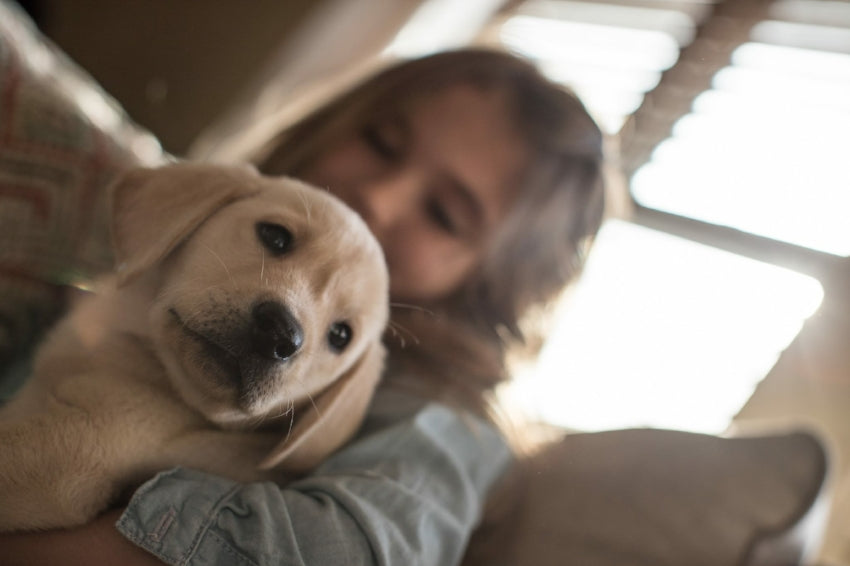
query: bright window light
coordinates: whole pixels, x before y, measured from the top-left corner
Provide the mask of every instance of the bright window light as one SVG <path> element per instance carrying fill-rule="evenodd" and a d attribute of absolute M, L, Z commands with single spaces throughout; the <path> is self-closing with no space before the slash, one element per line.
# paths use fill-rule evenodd
<path fill-rule="evenodd" d="M 608 221 L 603 228 L 579 285 L 558 307 L 555 326 L 535 366 L 517 378 L 508 393 L 528 411 L 553 424 L 586 431 L 648 426 L 711 433 L 721 433 L 802 326 L 802 322 L 816 310 L 823 296 L 820 284 L 811 277 L 620 221 Z"/>
<path fill-rule="evenodd" d="M 522 3 L 518 11 L 522 14 L 569 21 L 636 29 L 661 31 L 675 38 L 681 47 L 693 42 L 696 30 L 695 19 L 683 11 L 634 6 L 610 5 L 603 2 L 596 2 L 560 0 L 531 0 Z"/>
<path fill-rule="evenodd" d="M 832 27 L 824 25 L 815 25 L 790 22 L 767 20 L 754 25 L 750 35 L 754 41 L 772 44 L 782 44 L 827 51 L 850 52 L 850 29 L 839 27 Z"/>
<path fill-rule="evenodd" d="M 389 45 L 385 49 L 383 54 L 392 57 L 418 57 L 444 49 L 460 47 L 471 41 L 501 4 L 500 0 L 465 0 L 463 11 L 458 9 L 454 0 L 426 0 L 419 7 Z"/>
<path fill-rule="evenodd" d="M 501 40 L 508 47 L 535 59 L 546 60 L 581 57 L 584 61 L 612 67 L 618 66 L 659 71 L 669 69 L 678 60 L 679 48 L 677 41 L 667 33 L 651 30 L 632 29 L 519 15 L 511 18 L 501 27 Z"/>
<path fill-rule="evenodd" d="M 850 82 L 850 54 L 842 53 L 836 53 L 751 42 L 743 44 L 734 51 L 731 58 L 731 62 L 735 67 L 780 71 L 837 82 Z"/>
<path fill-rule="evenodd" d="M 673 66 L 678 59 L 680 46 L 693 40 L 695 25 L 692 18 L 680 12 L 655 9 L 615 6 L 586 2 L 555 2 L 538 0 L 524 4 L 519 13 L 501 24 L 499 35 L 501 43 L 507 48 L 534 60 L 551 80 L 567 85 L 576 92 L 605 132 L 614 135 L 621 129 L 626 120 L 643 102 L 644 94 L 658 85 L 662 72 Z"/>
<path fill-rule="evenodd" d="M 727 67 L 718 72 L 713 79 L 713 87 L 718 90 L 744 94 L 768 99 L 775 98 L 793 101 L 802 106 L 807 106 L 815 103 L 819 106 L 825 106 L 850 110 L 850 82 L 841 82 L 792 74 L 786 70 L 778 71 L 732 67 Z"/>
<path fill-rule="evenodd" d="M 843 0 L 776 0 L 769 5 L 768 12 L 771 19 L 803 22 L 815 24 L 850 27 L 850 4 Z"/>
<path fill-rule="evenodd" d="M 847 167 L 847 132 L 850 128 L 850 56 L 748 43 L 734 53 L 733 66 L 723 69 L 714 77 L 713 88 L 696 99 L 691 113 L 675 123 L 671 136 L 656 148 L 649 163 L 640 168 L 632 177 L 631 190 L 636 200 L 645 206 L 841 256 L 850 256 L 850 222 L 846 219 L 850 206 L 850 171 Z"/>
<path fill-rule="evenodd" d="M 545 61 L 540 64 L 541 71 L 552 80 L 559 83 L 595 86 L 601 89 L 607 89 L 624 92 L 644 93 L 654 88 L 659 84 L 661 77 L 661 71 L 634 69 L 610 68 L 583 64 L 578 62 L 552 61 Z"/>

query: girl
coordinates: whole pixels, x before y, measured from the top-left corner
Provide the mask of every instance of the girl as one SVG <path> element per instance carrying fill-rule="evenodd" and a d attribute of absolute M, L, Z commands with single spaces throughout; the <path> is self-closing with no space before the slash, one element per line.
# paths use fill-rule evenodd
<path fill-rule="evenodd" d="M 138 490 L 126 509 L 115 511 L 75 531 L 11 536 L 0 539 L 4 555 L 32 563 L 81 563 L 162 564 L 458 564 L 490 490 L 511 463 L 511 448 L 499 430 L 491 393 L 507 376 L 506 353 L 524 341 L 523 317 L 552 298 L 580 271 L 588 243 L 598 229 L 603 211 L 601 133 L 576 97 L 547 81 L 529 63 L 502 52 L 472 49 L 439 54 L 394 66 L 371 78 L 281 134 L 255 160 L 265 174 L 296 176 L 328 189 L 362 215 L 384 249 L 391 276 L 393 330 L 388 333 L 389 363 L 369 417 L 357 437 L 308 476 L 282 488 L 272 484 L 240 484 L 189 470 L 163 472 Z"/>

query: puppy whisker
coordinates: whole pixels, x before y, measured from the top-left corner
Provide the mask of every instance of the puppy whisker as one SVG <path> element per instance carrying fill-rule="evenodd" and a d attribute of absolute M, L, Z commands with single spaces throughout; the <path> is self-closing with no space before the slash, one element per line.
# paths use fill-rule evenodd
<path fill-rule="evenodd" d="M 310 401 L 313 408 L 318 415 L 321 416 L 321 412 L 314 399 L 312 395 L 308 393 L 308 398 Z"/>
<path fill-rule="evenodd" d="M 389 328 L 393 335 L 399 339 L 400 345 L 402 349 L 406 348 L 407 344 L 402 334 L 396 331 L 397 330 L 390 325 Z"/>
<path fill-rule="evenodd" d="M 287 432 L 284 438 L 284 441 L 288 441 L 292 434 L 294 428 L 295 418 L 295 408 L 294 404 L 290 399 L 289 404 L 289 408 L 282 414 L 284 415 L 289 414 L 290 418 Z"/>
<path fill-rule="evenodd" d="M 236 284 L 229 269 L 221 257 L 217 252 L 207 245 L 204 245 L 204 248 L 208 251 L 220 262 L 232 284 L 235 290 Z"/>
<path fill-rule="evenodd" d="M 312 395 L 309 391 L 306 391 L 306 395 L 313 407 L 317 414 L 321 415 L 321 412 L 318 407 Z M 295 380 L 299 385 L 303 385 L 303 377 L 299 375 Z"/>
<path fill-rule="evenodd" d="M 435 313 L 429 309 L 416 305 L 403 303 L 392 302 L 388 305 L 392 308 L 405 309 L 420 312 L 430 316 L 436 316 L 436 313 Z"/>
<path fill-rule="evenodd" d="M 414 332 L 406 328 L 402 325 L 393 321 L 388 321 L 388 327 L 392 333 L 400 339 L 402 348 L 406 347 L 405 334 L 410 337 L 413 343 L 418 345 L 421 342 Z"/>
<path fill-rule="evenodd" d="M 305 218 L 308 226 L 310 226 L 312 218 L 311 217 L 311 206 L 309 202 L 305 196 L 303 190 L 298 190 L 297 193 L 303 205 L 305 213 Z"/>
<path fill-rule="evenodd" d="M 287 399 L 286 405 L 281 406 L 279 411 L 275 413 L 268 415 L 268 419 L 273 421 L 281 418 L 293 412 L 294 408 L 294 404 L 291 399 Z"/>

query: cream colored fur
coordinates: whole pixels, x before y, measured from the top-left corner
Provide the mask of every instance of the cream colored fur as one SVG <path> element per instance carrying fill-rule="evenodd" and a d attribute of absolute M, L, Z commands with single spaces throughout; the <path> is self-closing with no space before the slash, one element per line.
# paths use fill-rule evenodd
<path fill-rule="evenodd" d="M 248 169 L 182 164 L 132 172 L 114 187 L 113 219 L 118 273 L 100 282 L 96 293 L 84 298 L 50 335 L 36 358 L 34 373 L 14 400 L 0 410 L 0 531 L 65 527 L 84 523 L 155 472 L 178 465 L 206 470 L 242 481 L 265 479 L 281 480 L 310 469 L 349 438 L 362 419 L 382 369 L 384 353 L 380 340 L 388 315 L 388 278 L 380 247 L 356 214 L 325 192 L 288 179 L 267 179 Z M 283 305 L 304 328 L 301 350 L 288 359 L 269 361 L 252 350 L 252 309 L 264 301 Z M 262 245 L 255 230 L 258 221 L 284 226 L 295 236 L 292 250 L 277 257 Z M 344 320 L 353 329 L 351 342 L 340 352 L 329 346 L 327 335 L 331 325 Z"/>

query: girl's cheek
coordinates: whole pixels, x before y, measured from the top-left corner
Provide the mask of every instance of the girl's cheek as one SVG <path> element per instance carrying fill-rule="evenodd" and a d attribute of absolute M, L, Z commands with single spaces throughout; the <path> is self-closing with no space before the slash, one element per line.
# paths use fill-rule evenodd
<path fill-rule="evenodd" d="M 414 299 L 428 298 L 420 295 L 426 294 L 429 287 L 429 265 L 431 261 L 428 254 L 428 250 L 414 245 L 405 245 L 405 241 L 396 241 L 392 245 L 386 246 L 384 250 L 390 276 L 391 291 L 394 295 Z"/>
<path fill-rule="evenodd" d="M 472 262 L 469 254 L 439 236 L 422 229 L 421 225 L 417 226 L 414 221 L 403 229 L 379 239 L 383 248 L 390 274 L 391 292 L 397 298 L 428 301 L 438 299 L 454 290 L 468 274 Z"/>

